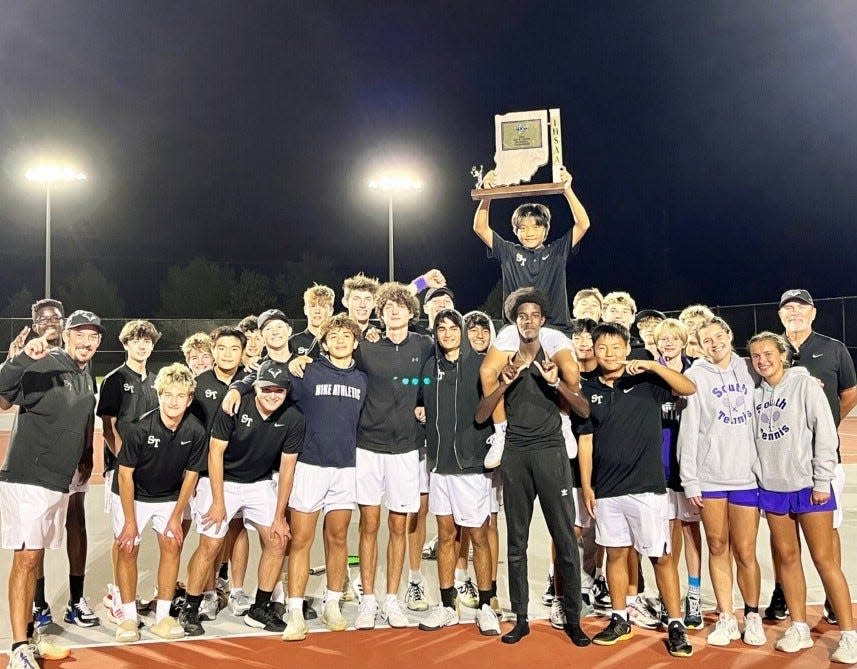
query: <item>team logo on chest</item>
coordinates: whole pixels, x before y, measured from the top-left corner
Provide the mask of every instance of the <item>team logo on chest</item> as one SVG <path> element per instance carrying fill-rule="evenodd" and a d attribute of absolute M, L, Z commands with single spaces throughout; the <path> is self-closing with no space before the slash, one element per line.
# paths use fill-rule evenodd
<path fill-rule="evenodd" d="M 599 394 L 593 393 L 590 398 L 591 403 L 600 405 L 603 402 L 604 396 Z"/>
<path fill-rule="evenodd" d="M 147 440 L 147 443 L 155 448 L 158 448 L 160 443 L 160 438 L 150 435 Z"/>
<path fill-rule="evenodd" d="M 134 392 L 134 388 L 133 384 L 127 382 L 123 384 L 123 390 L 128 393 L 133 394 Z"/>
<path fill-rule="evenodd" d="M 218 395 L 218 391 L 216 390 L 210 389 L 206 389 L 205 392 L 205 397 L 208 399 L 212 399 L 217 400 Z"/>
<path fill-rule="evenodd" d="M 254 419 L 246 414 L 242 414 L 240 418 L 240 422 L 243 424 L 248 425 L 246 426 L 251 427 Z"/>

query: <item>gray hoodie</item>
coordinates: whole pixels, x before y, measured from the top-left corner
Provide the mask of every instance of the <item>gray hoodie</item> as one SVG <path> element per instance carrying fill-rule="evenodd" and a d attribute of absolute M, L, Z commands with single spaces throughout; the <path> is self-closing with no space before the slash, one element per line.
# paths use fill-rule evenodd
<path fill-rule="evenodd" d="M 699 497 L 702 491 L 723 491 L 753 489 L 758 485 L 752 469 L 757 457 L 754 438 L 753 409 L 753 393 L 755 382 L 747 361 L 733 352 L 728 369 L 723 369 L 704 359 L 698 359 L 685 374 L 697 385 L 697 392 L 687 398 L 687 406 L 682 412 L 678 437 L 677 449 L 682 487 L 688 497 Z"/>
<path fill-rule="evenodd" d="M 788 368 L 779 383 L 773 387 L 763 380 L 754 393 L 756 424 L 755 438 L 758 458 L 754 471 L 763 489 L 779 492 L 791 492 L 811 487 L 817 492 L 830 493 L 837 459 L 838 436 L 830 408 L 822 389 L 804 367 Z"/>

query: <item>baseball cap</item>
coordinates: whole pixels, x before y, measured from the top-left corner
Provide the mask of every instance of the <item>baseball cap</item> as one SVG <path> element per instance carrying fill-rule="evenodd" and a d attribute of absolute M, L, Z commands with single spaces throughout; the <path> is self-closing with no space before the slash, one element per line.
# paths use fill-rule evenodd
<path fill-rule="evenodd" d="M 286 363 L 282 363 L 271 360 L 267 360 L 261 364 L 257 372 L 256 384 L 264 386 L 276 386 L 287 389 L 291 386 L 291 378 Z"/>
<path fill-rule="evenodd" d="M 261 331 L 267 323 L 273 320 L 280 320 L 290 327 L 290 323 L 285 315 L 281 310 L 275 309 L 270 309 L 261 313 L 258 318 L 258 329 Z"/>
<path fill-rule="evenodd" d="M 423 306 L 427 303 L 432 299 L 439 296 L 446 295 L 450 297 L 450 299 L 454 301 L 454 295 L 452 291 L 448 287 L 444 286 L 443 287 L 431 288 L 425 293 L 423 301 Z"/>
<path fill-rule="evenodd" d="M 814 302 L 812 297 L 808 291 L 804 289 L 792 289 L 784 292 L 781 297 L 779 306 L 782 307 L 788 302 L 797 301 L 803 302 L 811 306 L 814 306 Z"/>
<path fill-rule="evenodd" d="M 103 334 L 104 330 L 99 317 L 90 311 L 82 310 L 76 310 L 69 315 L 65 322 L 65 329 L 69 330 L 80 327 L 88 326 L 93 327 Z"/>

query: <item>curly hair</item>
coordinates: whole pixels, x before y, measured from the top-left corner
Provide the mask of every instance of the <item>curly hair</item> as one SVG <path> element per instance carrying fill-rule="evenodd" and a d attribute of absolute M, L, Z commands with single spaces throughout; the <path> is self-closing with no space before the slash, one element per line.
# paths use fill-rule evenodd
<path fill-rule="evenodd" d="M 359 324 L 345 313 L 339 313 L 324 321 L 320 327 L 318 338 L 320 342 L 324 342 L 331 331 L 335 329 L 345 329 L 351 332 L 356 340 L 360 340 L 362 333 Z"/>
<path fill-rule="evenodd" d="M 384 307 L 387 302 L 392 301 L 397 303 L 407 308 L 412 314 L 411 319 L 420 315 L 420 305 L 415 295 L 413 295 L 406 285 L 398 282 L 388 282 L 380 285 L 375 295 L 375 307 L 377 316 L 381 318 Z"/>
<path fill-rule="evenodd" d="M 124 345 L 134 339 L 149 339 L 153 345 L 157 343 L 162 335 L 150 321 L 137 319 L 127 322 L 122 328 L 119 335 L 119 341 Z"/>

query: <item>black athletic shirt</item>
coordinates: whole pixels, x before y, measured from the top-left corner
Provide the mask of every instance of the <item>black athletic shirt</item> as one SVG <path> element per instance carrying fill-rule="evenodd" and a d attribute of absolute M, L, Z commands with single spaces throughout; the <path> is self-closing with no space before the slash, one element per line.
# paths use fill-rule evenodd
<path fill-rule="evenodd" d="M 845 345 L 840 341 L 811 331 L 809 336 L 802 344 L 793 361 L 793 365 L 805 367 L 811 375 L 824 383 L 822 388 L 830 406 L 837 428 L 841 421 L 839 395 L 841 391 L 857 385 L 854 363 Z"/>
<path fill-rule="evenodd" d="M 578 246 L 571 249 L 571 229 L 561 237 L 536 249 L 528 249 L 521 245 L 513 243 L 502 238 L 494 231 L 492 235 L 492 248 L 487 250 L 488 257 L 499 261 L 502 275 L 503 299 L 505 300 L 511 292 L 520 288 L 532 286 L 542 291 L 549 301 L 549 312 L 546 324 L 553 327 L 559 326 L 567 327 L 570 321 L 566 281 L 566 265 L 569 252 L 577 254 Z"/>
<path fill-rule="evenodd" d="M 124 443 L 126 429 L 131 423 L 147 412 L 158 407 L 158 398 L 154 387 L 155 375 L 149 372 L 144 378 L 124 363 L 104 377 L 99 392 L 99 399 L 95 414 L 101 417 L 116 417 L 116 429 Z M 116 458 L 105 442 L 104 449 L 105 472 L 114 469 Z"/>
<path fill-rule="evenodd" d="M 596 499 L 648 492 L 665 493 L 666 485 L 661 457 L 662 432 L 661 427 L 661 405 L 672 397 L 671 388 L 654 373 L 646 372 L 638 375 L 625 374 L 615 381 L 612 389 L 598 378 L 582 381 L 582 394 L 589 401 L 591 410 L 590 417 L 580 428 L 580 434 L 593 434 L 593 464 L 592 485 Z"/>
<path fill-rule="evenodd" d="M 308 330 L 310 329 L 308 329 L 293 335 L 289 340 L 289 350 L 295 355 L 305 355 L 317 360 L 321 352 L 320 347 L 317 337 Z"/>
<path fill-rule="evenodd" d="M 244 396 L 235 416 L 230 416 L 221 410 L 217 413 L 211 431 L 211 437 L 228 442 L 224 454 L 224 481 L 250 483 L 271 478 L 272 471 L 279 468 L 281 454 L 298 454 L 301 450 L 305 431 L 303 415 L 292 405 L 284 405 L 265 420 L 257 410 L 254 393 Z"/>
<path fill-rule="evenodd" d="M 196 388 L 194 392 L 194 399 L 189 411 L 202 423 L 206 430 L 210 432 L 214 419 L 226 393 L 229 389 L 229 385 L 220 380 L 213 369 L 202 373 L 196 377 Z M 248 371 L 239 366 L 229 383 L 235 380 L 244 378 Z"/>
<path fill-rule="evenodd" d="M 538 449 L 552 447 L 564 447 L 558 404 L 558 391 L 547 384 L 534 364 L 530 364 L 505 392 L 504 400 L 508 425 L 506 433 L 505 447 Z M 535 360 L 543 360 L 548 357 L 540 348 Z"/>
<path fill-rule="evenodd" d="M 165 426 L 161 418 L 159 408 L 145 414 L 128 428 L 118 458 L 118 465 L 134 469 L 134 500 L 144 502 L 156 502 L 177 501 L 185 471 L 203 472 L 207 465 L 208 442 L 207 431 L 195 417 L 186 413 L 176 430 L 172 431 Z M 114 476 L 111 491 L 119 496 L 119 476 Z"/>
<path fill-rule="evenodd" d="M 579 443 L 580 432 L 580 428 L 587 421 L 571 411 L 569 415 L 570 417 L 572 432 Z M 579 460 L 575 456 L 570 462 L 572 473 L 573 484 L 575 488 L 581 488 L 582 486 L 579 464 Z M 584 380 L 597 379 L 599 374 L 599 370 L 597 366 L 594 370 L 587 372 L 580 370 L 580 383 L 582 384 Z"/>

